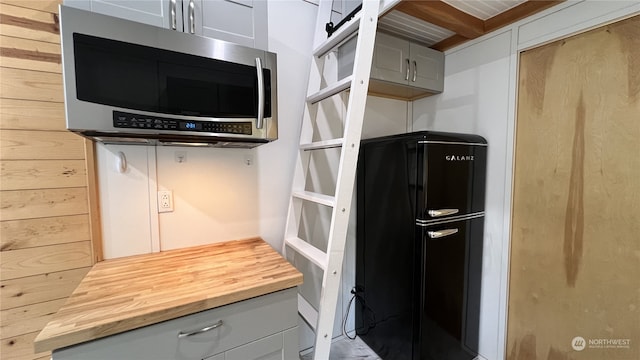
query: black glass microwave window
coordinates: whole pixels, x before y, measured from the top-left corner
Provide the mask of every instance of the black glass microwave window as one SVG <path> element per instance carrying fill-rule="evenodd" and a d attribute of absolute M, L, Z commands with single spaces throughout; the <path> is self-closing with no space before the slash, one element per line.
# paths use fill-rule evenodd
<path fill-rule="evenodd" d="M 77 99 L 85 101 L 136 110 L 182 115 L 228 118 L 257 118 L 258 83 L 255 67 L 187 54 L 74 33 L 74 43 Z M 264 116 L 271 117 L 271 70 L 263 69 L 265 93 Z"/>

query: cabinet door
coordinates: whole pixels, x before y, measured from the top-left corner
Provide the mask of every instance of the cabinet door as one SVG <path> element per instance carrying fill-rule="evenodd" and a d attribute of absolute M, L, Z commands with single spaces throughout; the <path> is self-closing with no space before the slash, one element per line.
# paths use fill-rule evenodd
<path fill-rule="evenodd" d="M 397 83 L 407 84 L 409 77 L 409 60 L 410 47 L 408 41 L 396 38 L 379 32 L 376 37 L 371 74 L 371 78 L 381 80 Z"/>
<path fill-rule="evenodd" d="M 204 360 L 225 360 L 225 354 L 223 353 L 215 355 L 214 356 L 205 358 Z"/>
<path fill-rule="evenodd" d="M 225 356 L 225 360 L 283 360 L 283 333 L 278 333 L 233 349 L 226 352 Z"/>
<path fill-rule="evenodd" d="M 224 40 L 242 45 L 266 50 L 268 45 L 267 6 L 266 0 L 201 0 L 201 20 L 197 26 L 196 32 L 208 37 Z"/>
<path fill-rule="evenodd" d="M 439 51 L 413 43 L 410 43 L 411 74 L 410 74 L 409 85 L 429 89 L 435 91 L 443 91 L 444 63 L 444 54 Z"/>
<path fill-rule="evenodd" d="M 87 10 L 94 12 L 116 17 L 138 22 L 160 27 L 170 28 L 170 6 L 172 6 L 171 0 L 65 0 L 64 4 L 70 6 Z M 177 28 L 182 30 L 180 0 L 174 0 L 177 2 L 176 9 Z"/>

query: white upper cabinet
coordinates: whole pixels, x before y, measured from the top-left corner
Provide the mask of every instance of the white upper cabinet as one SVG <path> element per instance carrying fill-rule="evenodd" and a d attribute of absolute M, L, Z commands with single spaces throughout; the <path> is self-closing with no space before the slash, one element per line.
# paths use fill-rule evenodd
<path fill-rule="evenodd" d="M 193 2 L 200 3 L 201 9 L 200 13 L 201 21 L 196 26 L 196 32 L 204 36 L 215 38 L 243 45 L 257 48 L 267 50 L 268 39 L 267 4 L 267 0 L 236 0 L 232 1 L 224 0 L 201 0 Z M 188 5 L 189 0 L 183 0 Z"/>
<path fill-rule="evenodd" d="M 371 78 L 398 83 L 407 84 L 410 76 L 410 45 L 409 41 L 397 39 L 382 33 L 377 33 L 371 70 Z"/>
<path fill-rule="evenodd" d="M 65 5 L 152 25 L 223 40 L 251 47 L 267 50 L 268 40 L 267 4 L 266 0 L 114 0 L 65 0 Z"/>
<path fill-rule="evenodd" d="M 94 12 L 138 22 L 160 27 L 170 28 L 170 8 L 171 0 L 64 0 L 64 5 L 70 6 Z M 179 27 L 182 28 L 181 22 Z"/>
<path fill-rule="evenodd" d="M 410 49 L 409 53 L 411 62 L 410 67 L 409 85 L 432 90 L 435 92 L 442 92 L 444 81 L 444 53 L 412 42 L 409 43 Z"/>
<path fill-rule="evenodd" d="M 377 32 L 370 75 L 369 94 L 379 96 L 407 100 L 413 100 L 442 92 L 444 83 L 444 53 L 409 40 L 392 36 L 385 33 Z M 350 40 L 340 47 L 338 51 L 338 74 L 341 79 L 352 74 L 356 41 Z"/>
<path fill-rule="evenodd" d="M 419 44 L 398 38 L 382 33 L 377 33 L 371 73 L 371 78 L 430 90 L 434 92 L 442 92 L 444 75 L 444 54 L 438 51 Z"/>

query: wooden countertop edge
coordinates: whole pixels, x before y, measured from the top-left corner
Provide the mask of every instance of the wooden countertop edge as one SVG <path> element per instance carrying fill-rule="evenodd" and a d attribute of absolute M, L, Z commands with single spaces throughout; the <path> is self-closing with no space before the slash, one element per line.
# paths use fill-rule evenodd
<path fill-rule="evenodd" d="M 34 348 L 36 353 L 50 351 L 117 334 L 169 320 L 222 306 L 290 288 L 302 284 L 302 273 L 288 279 L 236 292 L 222 296 L 205 299 L 174 307 L 144 314 L 127 319 L 126 324 L 134 320 L 139 325 L 133 328 L 128 325 L 123 326 L 124 321 L 109 322 L 89 328 L 48 337 L 41 331 L 34 341 Z"/>

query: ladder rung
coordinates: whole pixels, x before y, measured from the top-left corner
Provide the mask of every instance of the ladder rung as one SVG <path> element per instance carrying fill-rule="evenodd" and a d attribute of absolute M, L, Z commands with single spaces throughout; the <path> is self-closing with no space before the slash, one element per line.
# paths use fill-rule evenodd
<path fill-rule="evenodd" d="M 325 270 L 327 265 L 327 254 L 309 243 L 297 237 L 294 237 L 285 239 L 286 244 L 308 259 L 319 267 L 323 270 Z"/>
<path fill-rule="evenodd" d="M 312 329 L 315 333 L 316 329 L 318 316 L 318 313 L 308 301 L 298 293 L 298 312 Z"/>
<path fill-rule="evenodd" d="M 327 52 L 340 45 L 351 38 L 355 34 L 359 27 L 361 16 L 362 11 L 360 11 L 349 21 L 344 24 L 330 37 L 317 47 L 314 51 L 314 56 L 319 57 L 324 56 Z"/>
<path fill-rule="evenodd" d="M 330 97 L 343 91 L 351 87 L 351 83 L 353 75 L 346 77 L 323 89 L 318 92 L 307 97 L 307 101 L 313 104 Z"/>
<path fill-rule="evenodd" d="M 303 150 L 313 150 L 333 148 L 340 147 L 343 145 L 344 139 L 342 138 L 338 138 L 334 139 L 316 142 L 300 145 L 300 149 Z"/>
<path fill-rule="evenodd" d="M 335 197 L 327 195 L 306 191 L 293 191 L 292 196 L 302 199 L 328 206 L 333 207 L 335 206 Z"/>

